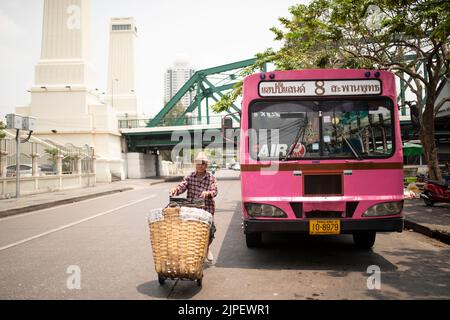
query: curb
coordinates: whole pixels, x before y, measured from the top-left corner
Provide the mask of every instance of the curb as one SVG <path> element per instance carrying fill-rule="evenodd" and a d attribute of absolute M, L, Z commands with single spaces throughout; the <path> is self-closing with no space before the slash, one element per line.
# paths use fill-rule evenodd
<path fill-rule="evenodd" d="M 182 176 L 177 176 L 175 177 L 163 178 L 159 181 L 151 182 L 150 185 L 155 185 L 168 182 L 180 182 L 182 181 L 184 177 Z"/>
<path fill-rule="evenodd" d="M 405 219 L 404 222 L 404 227 L 405 229 L 409 229 L 426 236 L 440 241 L 447 244 L 450 244 L 450 234 L 435 229 L 431 229 L 428 227 L 417 223 L 410 220 Z"/>
<path fill-rule="evenodd" d="M 103 196 L 116 193 L 134 190 L 134 188 L 122 188 L 124 189 L 119 189 L 92 194 L 84 196 L 77 197 L 64 199 L 51 202 L 48 202 L 40 204 L 23 207 L 4 210 L 0 211 L 0 218 L 3 218 L 24 213 L 27 213 L 33 211 L 45 209 L 62 205 L 67 204 L 79 202 L 86 200 Z"/>

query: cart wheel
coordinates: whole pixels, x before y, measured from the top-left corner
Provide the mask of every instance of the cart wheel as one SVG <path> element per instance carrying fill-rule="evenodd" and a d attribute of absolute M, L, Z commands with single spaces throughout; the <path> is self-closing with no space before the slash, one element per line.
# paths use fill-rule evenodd
<path fill-rule="evenodd" d="M 198 286 L 201 287 L 202 287 L 202 282 L 203 278 L 199 278 L 201 279 L 196 280 Z"/>
<path fill-rule="evenodd" d="M 161 286 L 163 286 L 165 284 L 165 280 L 166 280 L 164 277 L 160 276 L 158 276 L 158 281 Z"/>

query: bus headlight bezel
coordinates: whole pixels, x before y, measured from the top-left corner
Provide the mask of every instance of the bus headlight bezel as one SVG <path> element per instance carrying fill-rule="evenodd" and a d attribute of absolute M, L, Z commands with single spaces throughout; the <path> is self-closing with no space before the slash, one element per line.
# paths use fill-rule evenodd
<path fill-rule="evenodd" d="M 247 212 L 251 217 L 268 218 L 287 218 L 287 214 L 281 209 L 273 205 L 256 203 L 245 203 L 245 207 L 247 211 Z"/>
<path fill-rule="evenodd" d="M 400 215 L 403 209 L 404 200 L 400 201 L 399 201 L 380 203 L 376 204 L 370 207 L 364 212 L 362 216 L 365 217 L 374 217 Z"/>

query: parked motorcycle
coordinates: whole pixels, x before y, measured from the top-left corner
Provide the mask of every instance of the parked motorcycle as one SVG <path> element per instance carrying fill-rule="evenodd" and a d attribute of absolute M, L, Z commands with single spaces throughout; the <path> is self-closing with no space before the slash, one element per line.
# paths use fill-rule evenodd
<path fill-rule="evenodd" d="M 211 172 L 214 176 L 216 172 L 218 168 L 218 167 L 216 163 L 213 163 L 211 166 Z"/>
<path fill-rule="evenodd" d="M 423 191 L 420 195 L 420 198 L 424 200 L 426 206 L 433 206 L 437 202 L 450 203 L 450 190 L 448 187 L 447 183 L 431 180 L 429 180 L 425 183 Z"/>

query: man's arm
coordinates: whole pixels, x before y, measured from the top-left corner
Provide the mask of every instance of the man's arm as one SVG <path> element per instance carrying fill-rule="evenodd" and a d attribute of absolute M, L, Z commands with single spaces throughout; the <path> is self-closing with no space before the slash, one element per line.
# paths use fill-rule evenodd
<path fill-rule="evenodd" d="M 208 188 L 209 197 L 213 198 L 217 196 L 218 192 L 217 183 L 215 176 L 212 176 L 211 179 L 210 184 Z"/>
<path fill-rule="evenodd" d="M 177 196 L 183 193 L 187 190 L 189 184 L 188 181 L 188 176 L 185 176 L 183 179 L 183 180 L 178 186 L 173 189 L 172 190 L 172 194 L 173 196 Z"/>

